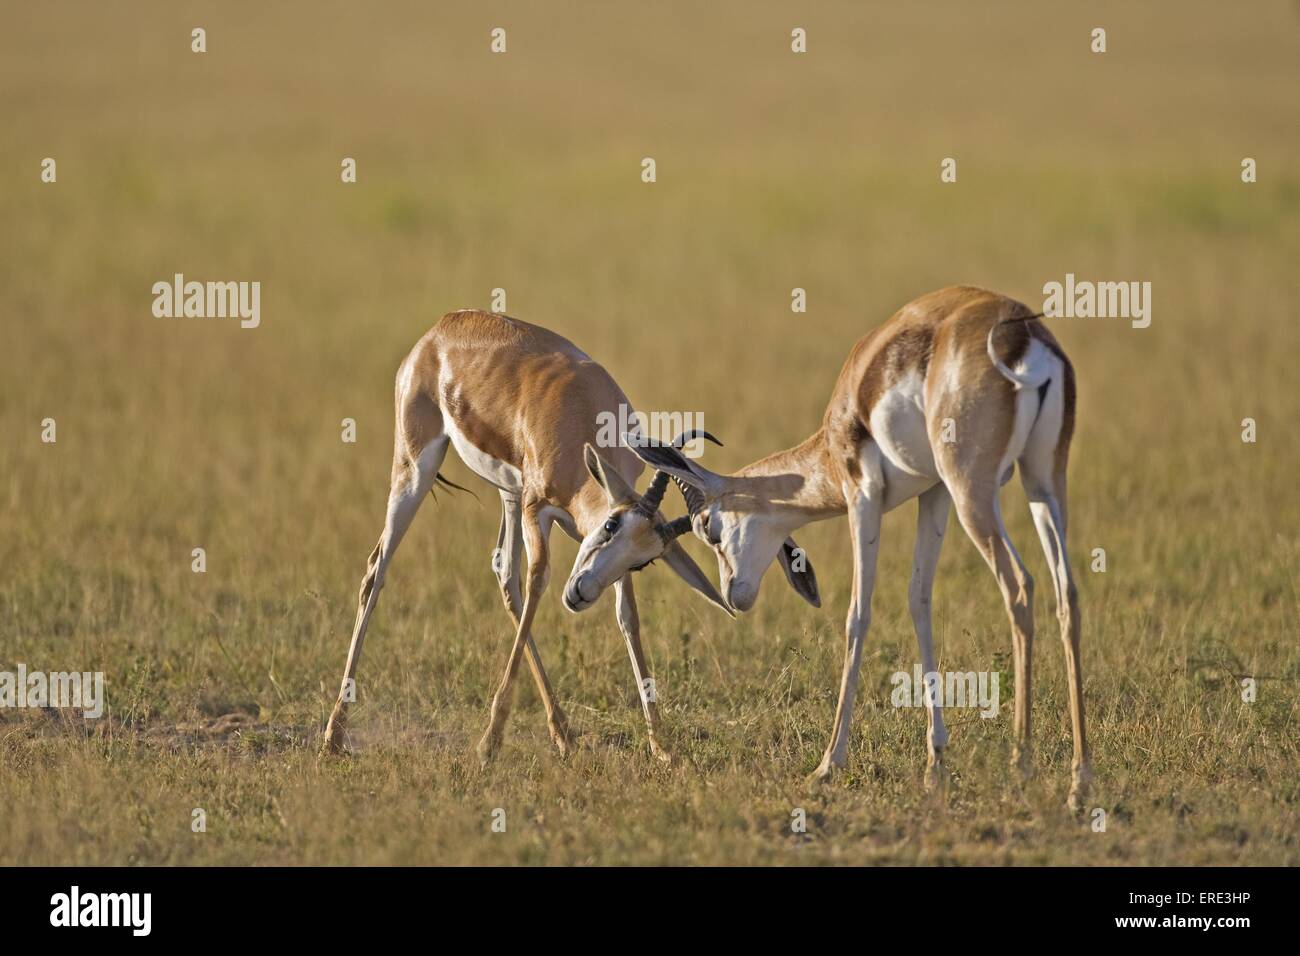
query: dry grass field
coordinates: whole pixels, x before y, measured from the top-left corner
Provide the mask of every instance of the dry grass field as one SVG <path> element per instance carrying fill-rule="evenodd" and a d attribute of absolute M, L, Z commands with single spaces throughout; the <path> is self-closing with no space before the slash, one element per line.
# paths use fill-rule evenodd
<path fill-rule="evenodd" d="M 0 864 L 1292 864 L 1300 862 L 1300 651 L 1297 646 L 1300 233 L 1300 11 L 1294 3 L 821 4 L 731 3 L 275 3 L 6 4 L 0 18 L 0 669 L 103 671 L 109 705 L 98 722 L 64 710 L 0 709 Z M 947 802 L 923 793 L 925 712 L 891 707 L 889 676 L 917 659 L 907 602 L 915 505 L 887 515 L 848 772 L 818 792 L 803 784 L 825 747 L 835 703 L 851 569 L 847 522 L 823 522 L 800 535 L 820 578 L 824 608 L 809 608 L 772 571 L 755 611 L 731 622 L 656 564 L 637 578 L 647 652 L 679 767 L 652 761 L 611 597 L 576 617 L 558 599 L 576 547 L 557 532 L 553 578 L 534 633 L 582 745 L 567 761 L 554 754 L 531 682 L 523 679 L 500 759 L 481 771 L 473 754 L 513 635 L 489 565 L 500 512 L 495 492 L 450 457 L 445 474 L 478 492 L 426 502 L 396 559 L 367 640 L 347 759 L 320 762 L 316 748 L 342 672 L 361 572 L 382 523 L 392 443 L 392 380 L 398 361 L 439 315 L 507 289 L 509 313 L 564 334 L 604 364 L 642 410 L 694 410 L 727 443 L 705 462 L 727 471 L 811 434 L 851 344 L 917 294 L 955 283 L 985 285 L 1041 308 L 1043 284 L 1066 276 L 1152 282 L 1152 321 L 1052 319 L 1079 375 L 1080 416 L 1071 465 L 1070 546 L 1082 593 L 1085 687 L 1104 833 L 1064 810 L 1070 750 L 1062 658 L 1047 573 L 1018 480 L 1002 493 L 1010 533 L 1038 581 L 1034 779 L 1022 789 L 1011 782 L 1010 632 L 993 577 L 954 521 L 939 569 L 934 624 L 941 669 L 1003 672 L 999 717 L 952 711 Z M 153 317 L 151 285 L 172 277 L 262 282 L 261 324 Z M 791 288 L 807 288 L 808 313 L 791 314 Z M 508 29 L 508 53 L 489 52 L 494 26 Z M 357 158 L 358 182 L 340 183 L 341 158 Z M 794 26 L 808 29 L 808 54 L 790 52 Z M 1089 52 L 1094 26 L 1108 29 L 1108 52 Z M 939 182 L 942 158 L 957 158 L 958 182 Z M 1241 182 L 1242 158 L 1258 160 L 1258 183 Z M 207 29 L 207 53 L 190 52 L 193 27 Z M 712 577 L 716 564 L 700 542 L 687 543 Z M 657 183 L 641 182 L 642 157 L 657 160 Z M 57 183 L 40 181 L 43 158 L 57 159 Z M 357 442 L 340 441 L 341 419 L 356 419 Z M 1089 571 L 1094 548 L 1106 549 L 1106 573 Z M 793 809 L 807 811 L 807 833 L 791 832 Z M 206 549 L 206 573 L 191 572 L 193 548 Z"/>

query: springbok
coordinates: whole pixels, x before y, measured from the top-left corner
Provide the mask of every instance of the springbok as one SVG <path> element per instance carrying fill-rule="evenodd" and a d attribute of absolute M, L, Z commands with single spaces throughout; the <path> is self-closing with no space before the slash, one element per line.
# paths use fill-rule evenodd
<path fill-rule="evenodd" d="M 658 474 L 643 498 L 633 490 L 643 463 L 625 447 L 598 454 L 593 447 L 600 415 L 631 404 L 605 369 L 564 338 L 545 329 L 501 315 L 469 310 L 447 313 L 421 338 L 398 368 L 395 390 L 395 445 L 385 525 L 362 580 L 344 678 L 325 733 L 324 750 L 335 753 L 341 748 L 348 703 L 355 698 L 355 681 L 366 630 L 393 556 L 424 498 L 438 482 L 455 487 L 438 473 L 450 445 L 473 472 L 499 489 L 503 511 L 493 563 L 504 603 L 515 623 L 516 634 L 504 676 L 493 699 L 489 725 L 477 749 L 485 764 L 497 749 L 510 708 L 512 682 L 525 653 L 545 708 L 551 738 L 564 755 L 572 745 L 567 721 L 548 680 L 531 633 L 532 622 L 549 577 L 548 538 L 554 524 L 576 539 L 600 532 L 605 560 L 592 579 L 616 589 L 616 619 L 625 639 L 647 723 L 651 753 L 668 763 L 672 759 L 660 740 L 659 715 L 640 644 L 640 625 L 630 572 L 660 557 L 691 587 L 730 613 L 720 595 L 675 538 L 689 528 L 689 517 L 670 525 L 658 511 L 669 477 Z M 526 589 L 521 596 L 520 569 L 521 545 L 528 553 Z M 622 570 L 612 578 L 601 569 L 617 564 Z"/>
<path fill-rule="evenodd" d="M 1068 676 L 1074 751 L 1069 806 L 1078 808 L 1090 781 L 1080 663 L 1080 611 L 1066 551 L 1066 464 L 1075 421 L 1075 381 L 1072 366 L 1054 337 L 1023 304 L 986 290 L 954 286 L 918 298 L 856 343 L 840 374 L 820 429 L 803 443 L 756 461 L 730 476 L 714 474 L 670 449 L 630 442 L 638 455 L 682 484 L 695 531 L 717 554 L 722 590 L 732 608 L 745 612 L 754 604 L 764 572 L 779 552 L 793 585 L 815 603 L 816 583 L 808 571 L 791 570 L 789 534 L 806 523 L 848 513 L 854 556 L 853 590 L 847 621 L 847 644 L 832 737 L 813 779 L 825 780 L 846 763 L 853 703 L 870 611 L 882 514 L 919 495 L 919 510 L 909 602 L 924 673 L 935 672 L 930 610 L 933 581 L 951 504 L 997 579 L 1011 623 L 1015 673 L 1013 766 L 1028 775 L 1031 763 L 1032 580 L 1007 534 L 1000 511 L 999 492 L 1017 464 L 1052 577 Z M 927 694 L 927 785 L 940 781 L 947 735 L 937 695 Z"/>

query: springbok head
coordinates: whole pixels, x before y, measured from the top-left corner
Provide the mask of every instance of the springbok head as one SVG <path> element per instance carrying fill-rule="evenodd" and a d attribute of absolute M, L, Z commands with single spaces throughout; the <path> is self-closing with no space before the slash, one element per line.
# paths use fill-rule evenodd
<path fill-rule="evenodd" d="M 625 436 L 625 444 L 656 471 L 653 486 L 670 478 L 679 486 L 687 505 L 688 515 L 665 524 L 665 532 L 675 537 L 690 529 L 713 549 L 718 561 L 720 582 L 727 610 L 748 611 L 756 602 L 762 578 L 774 559 L 779 560 L 788 582 L 797 593 L 815 607 L 821 607 L 816 575 L 806 555 L 789 535 L 788 516 L 765 495 L 765 479 L 718 475 L 685 458 L 680 451 L 681 439 L 667 446 Z M 637 560 L 605 553 L 615 538 L 604 538 L 604 527 L 585 539 L 580 557 L 600 566 L 610 582 L 639 565 Z"/>
<path fill-rule="evenodd" d="M 660 558 L 692 588 L 731 615 L 731 610 L 706 576 L 675 539 L 692 530 L 690 515 L 667 521 L 658 512 L 671 477 L 665 472 L 656 472 L 644 495 L 638 494 L 633 486 L 590 445 L 584 447 L 585 464 L 592 477 L 605 492 L 609 508 L 603 521 L 584 538 L 563 593 L 564 604 L 570 611 L 579 612 L 593 605 L 604 591 L 631 571 L 637 571 Z M 676 449 L 697 436 L 721 444 L 715 437 L 701 429 L 681 433 L 670 447 Z"/>

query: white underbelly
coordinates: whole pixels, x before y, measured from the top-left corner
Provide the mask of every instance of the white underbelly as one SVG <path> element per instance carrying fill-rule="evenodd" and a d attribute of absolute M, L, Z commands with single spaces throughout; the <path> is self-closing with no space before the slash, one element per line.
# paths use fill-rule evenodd
<path fill-rule="evenodd" d="M 924 380 L 917 372 L 903 377 L 886 390 L 872 409 L 869 425 L 870 434 L 880 451 L 882 476 L 885 484 L 885 509 L 890 509 L 924 491 L 938 481 L 938 474 L 926 427 L 924 403 Z"/>
<path fill-rule="evenodd" d="M 887 458 L 882 458 L 882 471 L 884 478 L 884 493 L 882 511 L 888 512 L 926 491 L 939 482 L 937 476 L 916 475 L 900 470 Z"/>
<path fill-rule="evenodd" d="M 443 411 L 444 428 L 456 452 L 468 468 L 481 478 L 502 490 L 517 494 L 522 491 L 522 477 L 519 469 L 488 454 L 471 443 L 456 427 L 450 415 Z"/>

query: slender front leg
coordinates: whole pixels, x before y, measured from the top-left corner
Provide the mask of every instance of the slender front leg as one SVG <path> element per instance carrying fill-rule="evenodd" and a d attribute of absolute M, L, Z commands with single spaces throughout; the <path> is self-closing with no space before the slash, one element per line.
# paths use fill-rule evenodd
<path fill-rule="evenodd" d="M 518 497 L 502 491 L 503 514 L 493 564 L 501 589 L 503 602 L 517 628 L 520 622 L 523 604 L 520 576 L 520 564 L 523 542 L 521 519 L 521 504 Z M 533 637 L 530 632 L 525 648 L 530 669 L 543 702 L 551 738 L 563 757 L 571 752 L 573 743 L 567 720 L 547 676 Z"/>
<path fill-rule="evenodd" d="M 526 595 L 515 638 L 502 680 L 492 702 L 489 725 L 476 750 L 481 762 L 485 767 L 498 749 L 510 709 L 513 683 L 521 659 L 529 642 L 531 625 L 549 577 L 549 554 L 548 541 L 551 519 L 540 515 L 537 505 L 526 505 L 523 510 L 522 522 L 529 563 Z"/>
<path fill-rule="evenodd" d="M 932 635 L 931 602 L 935 574 L 947 525 L 951 499 L 946 487 L 940 482 L 918 498 L 918 515 L 913 568 L 909 589 L 909 607 L 917 639 L 923 677 L 937 671 Z M 949 740 L 942 716 L 942 702 L 939 696 L 927 694 L 927 760 L 926 787 L 933 788 L 943 780 L 942 754 Z"/>
<path fill-rule="evenodd" d="M 853 545 L 854 561 L 853 589 L 846 627 L 847 645 L 839 696 L 831 740 L 820 764 L 811 777 L 815 781 L 829 781 L 834 768 L 842 768 L 846 765 L 853 707 L 863 649 L 871 618 L 870 604 L 873 590 L 881 520 L 880 503 L 856 489 L 849 501 L 848 514 Z"/>
<path fill-rule="evenodd" d="M 662 762 L 670 765 L 673 761 L 672 755 L 662 746 L 659 738 L 661 729 L 657 705 L 656 687 L 646 668 L 640 640 L 639 619 L 631 574 L 627 574 L 615 584 L 617 617 L 619 626 L 625 638 L 646 720 L 651 753 Z"/>

